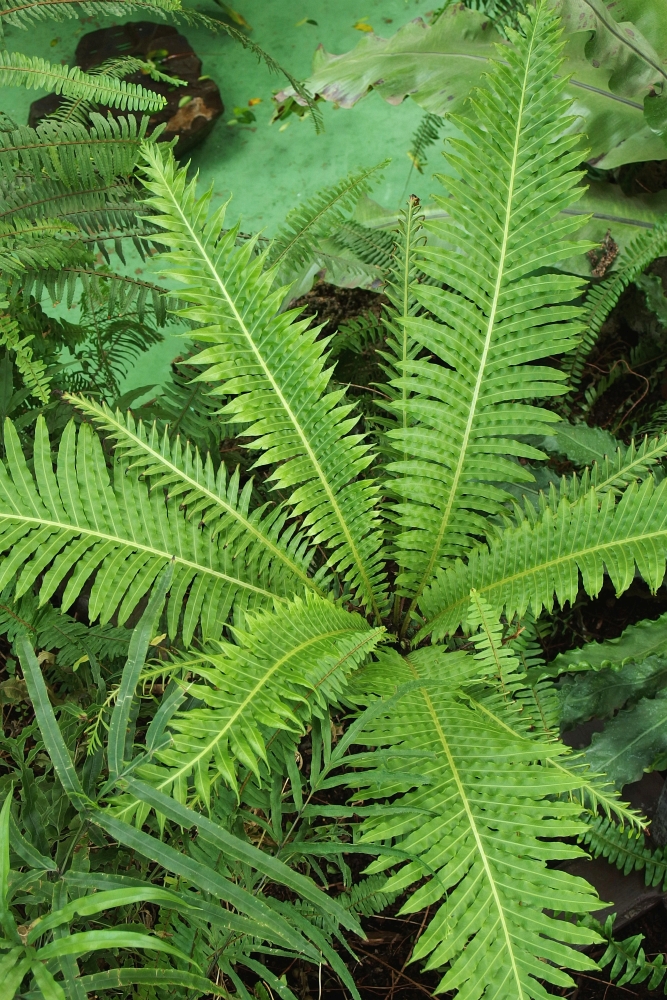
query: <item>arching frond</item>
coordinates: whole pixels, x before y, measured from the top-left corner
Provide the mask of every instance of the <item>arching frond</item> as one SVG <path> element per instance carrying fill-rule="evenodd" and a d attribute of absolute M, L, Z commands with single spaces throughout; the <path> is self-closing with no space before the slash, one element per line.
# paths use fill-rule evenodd
<path fill-rule="evenodd" d="M 473 587 L 495 608 L 504 607 L 509 618 L 523 614 L 528 605 L 536 616 L 543 607 L 552 610 L 556 599 L 561 606 L 575 600 L 581 581 L 587 593 L 594 596 L 600 591 L 606 570 L 619 594 L 629 587 L 637 569 L 654 592 L 664 577 L 667 552 L 667 479 L 656 487 L 651 477 L 638 486 L 631 484 L 617 503 L 611 490 L 600 499 L 594 489 L 574 505 L 564 498 L 554 513 L 549 507 L 533 525 L 526 520 L 516 528 L 508 527 L 487 545 L 472 551 L 467 566 L 461 562 L 440 573 L 419 604 L 425 620 L 420 636 L 431 635 L 436 639 L 452 632 L 467 618 L 468 594 Z"/>
<path fill-rule="evenodd" d="M 97 183 L 100 177 L 104 183 L 111 184 L 115 178 L 129 176 L 135 166 L 142 142 L 153 141 L 154 136 L 147 140 L 145 134 L 149 119 L 144 116 L 138 123 L 133 115 L 119 118 L 105 118 L 97 113 L 91 113 L 92 124 L 41 122 L 35 129 L 25 126 L 8 131 L 0 131 L 0 177 L 10 184 L 14 183 L 17 170 L 37 178 L 42 177 L 68 184 L 76 177 L 82 185 Z"/>
<path fill-rule="evenodd" d="M 441 245 L 423 249 L 418 266 L 436 282 L 446 284 L 453 290 L 423 284 L 412 287 L 416 299 L 434 317 L 409 319 L 405 325 L 410 337 L 438 360 L 409 361 L 394 384 L 411 395 L 399 408 L 406 410 L 410 426 L 389 432 L 397 449 L 410 456 L 389 466 L 399 477 L 391 486 L 403 500 L 394 509 L 401 531 L 397 538 L 398 584 L 401 593 L 412 598 L 406 625 L 425 587 L 452 557 L 467 552 L 487 529 L 485 515 L 498 512 L 510 494 L 496 484 L 528 481 L 532 474 L 513 457 L 540 458 L 544 454 L 516 439 L 523 434 L 546 434 L 556 415 L 530 402 L 566 392 L 561 371 L 530 362 L 571 349 L 581 328 L 579 308 L 571 304 L 583 284 L 580 279 L 547 271 L 559 261 L 590 246 L 567 239 L 581 226 L 581 219 L 560 214 L 581 196 L 579 139 L 568 132 L 567 102 L 561 100 L 566 81 L 558 76 L 561 46 L 557 18 L 538 2 L 525 31 L 487 76 L 487 89 L 478 91 L 472 102 L 476 118 L 453 118 L 465 138 L 452 140 L 446 157 L 459 176 L 445 180 L 452 197 L 438 200 L 452 221 L 425 224 Z"/>
<path fill-rule="evenodd" d="M 377 181 L 379 171 L 386 167 L 388 160 L 371 167 L 352 173 L 332 186 L 321 191 L 291 211 L 269 248 L 267 260 L 268 264 L 275 267 L 279 273 L 292 274 L 308 263 L 311 258 L 316 259 L 319 241 L 327 237 L 340 227 L 354 208 L 360 197 L 371 188 L 371 180 Z"/>
<path fill-rule="evenodd" d="M 203 653 L 183 658 L 179 668 L 195 677 L 195 682 L 188 685 L 189 694 L 198 699 L 199 707 L 178 713 L 171 721 L 172 745 L 157 755 L 163 766 L 150 764 L 140 774 L 161 790 L 183 799 L 189 778 L 193 782 L 195 795 L 205 808 L 209 807 L 211 785 L 221 780 L 236 791 L 239 765 L 260 776 L 260 761 L 267 761 L 266 734 L 279 729 L 303 734 L 305 723 L 336 701 L 346 682 L 346 677 L 361 664 L 382 639 L 382 628 L 372 629 L 360 615 L 350 613 L 311 593 L 264 614 L 246 616 L 245 629 L 235 629 L 235 643 L 220 643 L 206 648 Z"/>
<path fill-rule="evenodd" d="M 77 245 L 75 227 L 57 218 L 38 218 L 34 222 L 21 219 L 7 220 L 0 224 L 0 271 L 8 275 L 16 275 L 28 268 L 34 269 L 42 266 L 56 268 L 86 260 L 86 251 Z"/>
<path fill-rule="evenodd" d="M 54 0 L 28 0 L 19 4 L 12 0 L 3 0 L 0 4 L 0 18 L 4 23 L 24 28 L 33 23 L 44 20 L 62 21 L 83 15 L 90 16 L 111 16 L 124 19 L 129 13 L 138 9 L 144 15 L 149 14 L 163 17 L 166 12 L 178 12 L 181 8 L 180 0 L 141 0 L 137 3 L 132 0 Z"/>
<path fill-rule="evenodd" d="M 0 53 L 0 87 L 22 86 L 28 89 L 47 89 L 56 93 L 83 99 L 122 109 L 156 111 L 165 106 L 166 98 L 137 84 L 115 78 L 84 73 L 79 67 L 69 67 L 50 63 L 42 58 L 5 50 Z"/>
<path fill-rule="evenodd" d="M 170 561 L 176 563 L 167 616 L 170 635 L 182 630 L 185 641 L 189 642 L 199 621 L 204 636 L 218 638 L 233 608 L 237 614 L 250 607 L 268 605 L 293 593 L 300 584 L 285 568 L 275 572 L 262 553 L 247 551 L 246 539 L 239 539 L 228 518 L 219 520 L 215 531 L 204 529 L 172 507 L 167 509 L 157 490 L 151 494 L 136 474 L 128 473 L 127 462 L 117 462 L 112 486 L 100 443 L 90 426 L 69 424 L 60 441 L 56 471 L 52 469 L 50 443 L 42 417 L 38 418 L 33 456 L 35 475 L 29 471 L 11 420 L 6 422 L 4 437 L 7 460 L 0 467 L 0 550 L 5 554 L 0 565 L 0 590 L 17 575 L 16 597 L 30 590 L 38 580 L 41 604 L 62 591 L 61 609 L 66 612 L 88 582 L 92 583 L 88 605 L 88 618 L 106 623 L 115 616 L 122 625 L 151 587 L 159 571 Z M 238 506 L 247 517 L 249 490 L 239 491 L 238 476 L 226 481 L 223 465 L 217 488 L 226 491 L 228 507 Z"/>
<path fill-rule="evenodd" d="M 577 815 L 582 806 L 554 798 L 577 789 L 578 779 L 547 765 L 562 755 L 559 746 L 524 738 L 499 726 L 452 693 L 448 665 L 452 654 L 427 650 L 408 655 L 382 654 L 383 672 L 376 672 L 378 695 L 390 695 L 404 683 L 416 686 L 369 723 L 357 740 L 367 746 L 385 748 L 378 770 L 350 776 L 350 782 L 369 789 L 354 798 L 380 798 L 384 804 L 363 822 L 360 841 L 380 846 L 388 843 L 411 858 L 385 885 L 388 890 L 404 890 L 424 880 L 409 896 L 400 913 L 411 913 L 430 905 L 432 915 L 412 954 L 414 960 L 427 958 L 426 969 L 447 969 L 437 991 L 461 990 L 457 995 L 479 998 L 487 991 L 499 1000 L 545 997 L 540 980 L 566 987 L 573 981 L 559 967 L 594 968 L 592 960 L 568 946 L 595 941 L 586 929 L 545 914 L 544 909 L 586 914 L 600 905 L 588 886 L 564 872 L 546 868 L 546 860 L 577 856 L 577 847 L 545 839 L 584 831 Z M 369 866 L 369 873 L 396 866 L 396 854 L 386 854 Z M 418 775 L 410 782 L 410 754 L 419 753 Z"/>
<path fill-rule="evenodd" d="M 377 514 L 373 511 L 378 492 L 372 481 L 360 477 L 373 458 L 361 435 L 351 433 L 357 420 L 342 391 L 326 392 L 331 372 L 324 370 L 323 342 L 317 340 L 317 329 L 308 329 L 309 320 L 297 320 L 297 311 L 278 312 L 286 289 L 273 289 L 274 271 L 263 271 L 264 259 L 253 255 L 253 240 L 236 247 L 236 229 L 224 230 L 224 206 L 208 217 L 210 193 L 197 198 L 195 184 L 187 182 L 184 170 L 177 170 L 172 156 L 151 145 L 146 150 L 146 182 L 154 221 L 165 231 L 160 240 L 171 249 L 161 258 L 166 272 L 183 287 L 182 297 L 190 306 L 181 313 L 201 325 L 195 338 L 213 345 L 192 360 L 209 366 L 201 378 L 219 384 L 216 394 L 232 397 L 221 412 L 229 420 L 247 425 L 243 435 L 251 439 L 248 448 L 262 452 L 255 465 L 274 465 L 271 477 L 276 489 L 295 490 L 289 499 L 310 537 L 328 547 L 329 561 L 360 601 L 379 617 L 384 588 Z"/>
<path fill-rule="evenodd" d="M 39 303 L 46 291 L 54 305 L 65 301 L 69 307 L 73 304 L 77 292 L 82 291 L 85 296 L 96 302 L 105 303 L 109 315 L 116 309 L 121 312 L 134 311 L 138 320 L 142 321 L 149 305 L 152 309 L 157 324 L 162 327 L 167 321 L 167 311 L 177 308 L 177 300 L 168 289 L 130 275 L 115 273 L 102 267 L 81 265 L 67 265 L 58 269 L 29 270 L 21 274 L 20 293 L 26 298 L 32 295 Z"/>
<path fill-rule="evenodd" d="M 167 432 L 160 436 L 155 425 L 148 432 L 141 422 L 137 424 L 129 412 L 124 416 L 118 411 L 114 414 L 109 407 L 77 395 L 67 395 L 67 399 L 87 416 L 113 441 L 116 455 L 150 482 L 152 489 L 166 489 L 168 498 L 177 498 L 180 508 L 187 510 L 188 516 L 219 531 L 232 529 L 233 536 L 244 538 L 244 546 L 255 551 L 255 559 L 274 561 L 284 566 L 294 580 L 316 592 L 322 593 L 317 578 L 310 577 L 307 570 L 313 559 L 312 549 L 306 544 L 303 533 L 293 525 L 285 527 L 286 513 L 279 505 L 268 511 L 263 507 L 248 513 L 247 502 L 241 505 L 230 497 L 224 464 L 216 476 L 210 455 L 203 459 L 198 452 L 177 436 L 171 440 Z"/>
<path fill-rule="evenodd" d="M 577 345 L 564 359 L 563 367 L 568 377 L 571 396 L 581 382 L 587 357 L 591 352 L 597 340 L 603 324 L 619 300 L 622 293 L 649 265 L 653 260 L 667 252 L 667 216 L 651 230 L 641 233 L 627 248 L 619 261 L 619 266 L 613 274 L 600 283 L 592 285 L 587 294 L 584 305 L 585 333 Z"/>

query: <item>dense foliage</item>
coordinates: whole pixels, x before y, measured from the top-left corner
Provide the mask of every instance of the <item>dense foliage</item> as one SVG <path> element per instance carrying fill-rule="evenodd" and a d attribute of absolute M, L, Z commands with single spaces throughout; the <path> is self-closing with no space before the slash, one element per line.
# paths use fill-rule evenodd
<path fill-rule="evenodd" d="M 585 235 L 586 163 L 605 123 L 599 106 L 592 140 L 579 134 L 594 114 L 571 102 L 572 4 L 449 3 L 418 31 L 450 33 L 463 19 L 485 31 L 486 75 L 466 82 L 447 144 L 443 193 L 427 213 L 413 196 L 397 218 L 369 225 L 359 210 L 379 167 L 363 169 L 298 207 L 272 242 L 242 234 L 142 121 L 99 114 L 100 102 L 150 107 L 150 92 L 124 93 L 125 64 L 93 78 L 57 67 L 70 103 L 34 130 L 9 122 L 0 134 L 2 176 L 0 408 L 5 419 L 0 467 L 0 624 L 5 664 L 0 827 L 0 999 L 79 1000 L 91 996 L 293 998 L 296 985 L 282 970 L 302 962 L 329 969 L 358 998 L 350 961 L 365 918 L 392 905 L 425 915 L 411 959 L 438 973 L 438 990 L 463 998 L 536 999 L 573 984 L 570 972 L 596 970 L 589 946 L 605 945 L 601 960 L 623 982 L 664 983 L 663 964 L 591 917 L 601 904 L 591 886 L 568 872 L 566 863 L 591 853 L 667 887 L 665 852 L 652 849 L 646 819 L 623 800 L 622 788 L 667 761 L 667 616 L 633 623 L 620 637 L 547 656 L 544 649 L 571 610 L 610 584 L 618 597 L 642 579 L 653 594 L 662 586 L 667 555 L 664 405 L 657 405 L 667 308 L 659 275 L 645 272 L 667 249 L 666 224 L 648 226 L 617 255 Z M 593 417 L 620 377 L 597 378 L 588 363 L 607 318 L 633 285 L 657 320 L 626 364 L 653 366 L 644 397 L 616 400 L 603 430 Z M 292 303 L 296 286 L 315 269 L 383 289 L 380 306 L 328 336 Z M 128 364 L 159 338 L 166 323 L 177 323 L 191 338 L 162 392 L 139 406 L 120 394 Z M 418 170 L 443 129 L 439 110 L 429 111 L 409 155 Z M 634 37 L 626 87 L 653 82 L 654 56 Z M 583 754 L 573 754 L 560 735 L 593 717 L 606 723 Z M 137 281 L 122 265 L 128 239 L 162 274 L 152 282 Z M 585 29 L 594 48 L 617 23 L 598 0 L 581 0 L 595 20 Z M 367 386 L 346 386 L 343 365 L 371 359 Z M 54 318 L 50 303 L 68 298 L 78 309 L 76 323 Z M 313 100 L 297 84 L 285 113 Z M 28 72 L 28 60 L 14 55 L 12 73 Z"/>

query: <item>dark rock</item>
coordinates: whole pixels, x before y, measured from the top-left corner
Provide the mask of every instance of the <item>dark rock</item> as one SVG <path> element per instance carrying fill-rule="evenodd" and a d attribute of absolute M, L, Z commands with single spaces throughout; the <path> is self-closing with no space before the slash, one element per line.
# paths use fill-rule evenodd
<path fill-rule="evenodd" d="M 163 95 L 167 100 L 166 107 L 150 116 L 149 132 L 162 123 L 167 124 L 160 140 L 167 141 L 179 136 L 175 151 L 178 156 L 188 151 L 208 135 L 224 109 L 217 84 L 211 79 L 201 79 L 202 67 L 201 61 L 185 38 L 172 26 L 150 22 L 129 22 L 124 24 L 87 33 L 80 40 L 75 53 L 75 64 L 87 72 L 109 59 L 124 56 L 133 56 L 154 61 L 160 71 L 186 81 L 186 86 L 175 87 L 166 83 L 155 81 L 140 71 L 125 79 Z M 28 123 L 34 127 L 39 121 L 58 107 L 62 100 L 59 96 L 52 94 L 32 103 Z M 116 117 L 128 114 L 117 109 L 99 108 L 103 114 L 110 113 Z"/>
<path fill-rule="evenodd" d="M 591 859 L 578 858 L 564 863 L 559 867 L 570 874 L 584 878 L 596 889 L 602 903 L 607 903 L 592 915 L 603 923 L 609 914 L 616 913 L 617 917 L 613 927 L 616 932 L 667 898 L 660 886 L 649 886 L 645 885 L 644 871 L 633 871 L 626 875 L 603 858 Z"/>

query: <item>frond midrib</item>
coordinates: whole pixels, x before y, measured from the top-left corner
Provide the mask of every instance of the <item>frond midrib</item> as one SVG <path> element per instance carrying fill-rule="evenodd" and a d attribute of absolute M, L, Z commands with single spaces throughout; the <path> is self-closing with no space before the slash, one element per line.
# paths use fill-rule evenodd
<path fill-rule="evenodd" d="M 24 524 L 31 524 L 37 527 L 52 527 L 62 532 L 67 532 L 73 535 L 81 535 L 143 551 L 157 558 L 163 558 L 168 561 L 172 560 L 176 563 L 251 591 L 269 599 L 286 602 L 286 599 L 262 588 L 204 565 L 185 558 L 177 554 L 162 550 L 135 540 L 107 533 L 84 526 L 79 526 L 48 519 L 18 514 L 10 514 L 3 511 L 0 515 L 0 523 L 9 522 Z"/>
<path fill-rule="evenodd" d="M 205 496 L 232 517 L 265 546 L 275 557 L 280 559 L 299 579 L 320 596 L 326 596 L 310 576 L 278 546 L 249 520 L 230 504 L 221 498 L 219 494 L 211 490 L 187 474 L 178 466 L 168 459 L 136 434 L 132 432 L 110 412 L 104 412 L 105 424 L 113 423 L 123 437 L 130 439 L 156 462 L 175 474 L 184 482 L 191 484 L 192 488 Z M 74 405 L 82 401 L 76 396 L 65 393 L 64 398 Z"/>
<path fill-rule="evenodd" d="M 517 1000 L 525 1000 L 525 995 L 504 910 L 482 839 L 455 761 L 428 690 L 420 687 L 420 691 L 447 759 L 462 804 L 476 845 L 478 855 L 482 863 L 498 914 L 511 964 L 512 972 L 518 991 Z M 408 655 L 404 658 L 416 680 L 420 678 Z"/>
<path fill-rule="evenodd" d="M 308 439 L 253 339 L 233 300 L 200 239 L 169 186 L 168 194 L 175 213 L 197 247 L 201 256 L 230 309 L 257 362 L 293 426 L 324 490 L 352 554 L 377 621 L 381 621 L 381 615 L 366 568 L 336 499 L 335 495 L 313 450 Z"/>
<path fill-rule="evenodd" d="M 520 104 L 517 112 L 515 135 L 501 248 L 497 266 L 497 275 L 484 344 L 461 447 L 456 467 L 449 490 L 449 494 L 432 551 L 426 567 L 406 614 L 402 629 L 402 636 L 406 632 L 423 590 L 433 575 L 434 568 L 439 557 L 443 539 L 448 526 L 467 455 L 467 449 L 476 413 L 477 402 L 485 375 L 486 362 L 495 328 L 495 319 L 502 285 L 505 274 L 505 266 L 513 209 L 513 201 L 517 175 L 517 162 L 523 125 L 523 113 L 527 95 L 528 79 L 534 43 L 533 33 L 524 67 Z"/>

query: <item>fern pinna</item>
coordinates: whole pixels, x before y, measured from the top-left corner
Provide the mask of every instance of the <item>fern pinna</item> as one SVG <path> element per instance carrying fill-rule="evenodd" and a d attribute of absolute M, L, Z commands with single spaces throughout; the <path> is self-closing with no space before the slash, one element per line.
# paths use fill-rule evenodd
<path fill-rule="evenodd" d="M 116 644 L 149 599 L 153 623 L 136 626 L 122 680 L 96 702 L 85 793 L 73 780 L 29 642 L 22 638 L 22 662 L 71 799 L 92 824 L 202 889 L 210 866 L 225 864 L 211 884 L 236 929 L 215 952 L 240 997 L 248 995 L 235 963 L 257 971 L 256 943 L 295 949 L 348 975 L 331 943 L 339 923 L 351 927 L 352 893 L 329 910 L 301 875 L 290 884 L 286 860 L 303 861 L 326 882 L 322 860 L 367 850 L 371 877 L 391 869 L 386 881 L 368 882 L 386 901 L 409 889 L 402 913 L 431 908 L 412 957 L 441 972 L 440 987 L 466 999 L 527 1000 L 573 985 L 567 970 L 596 968 L 582 949 L 603 939 L 586 917 L 601 905 L 589 885 L 554 866 L 610 839 L 614 858 L 635 857 L 652 872 L 662 865 L 625 845 L 618 831 L 640 832 L 645 822 L 620 797 L 613 768 L 588 767 L 625 725 L 625 713 L 587 758 L 573 757 L 559 738 L 568 692 L 553 682 L 569 666 L 545 665 L 537 641 L 540 613 L 600 590 L 606 572 L 619 594 L 640 574 L 654 591 L 663 579 L 667 549 L 667 481 L 657 476 L 667 437 L 624 448 L 521 505 L 515 499 L 545 456 L 539 441 L 558 442 L 554 399 L 568 393 L 566 374 L 543 360 L 556 354 L 573 357 L 587 318 L 577 301 L 585 282 L 553 268 L 590 244 L 573 239 L 582 219 L 569 211 L 585 189 L 577 167 L 585 154 L 562 94 L 560 23 L 546 0 L 537 0 L 475 94 L 448 147 L 447 222 L 425 222 L 416 198 L 409 200 L 388 262 L 388 304 L 378 324 L 383 371 L 390 383 L 370 434 L 344 388 L 331 380 L 336 349 L 292 307 L 280 277 L 291 248 L 299 265 L 325 211 L 341 226 L 336 206 L 348 196 L 347 182 L 291 219 L 289 237 L 266 249 L 239 236 L 164 147 L 143 146 L 145 206 L 164 251 L 157 264 L 179 291 L 179 314 L 194 330 L 197 349 L 187 362 L 206 394 L 205 422 L 191 422 L 202 445 L 218 440 L 207 424 L 216 417 L 253 463 L 254 479 L 204 453 L 160 421 L 151 426 L 80 392 L 65 396 L 76 415 L 64 430 L 54 457 L 46 420 L 39 420 L 30 447 L 8 420 L 0 479 L 0 589 L 12 586 L 34 635 L 40 636 L 40 607 L 55 599 L 64 621 L 77 600 Z M 306 902 L 253 901 L 274 869 L 279 879 Z M 159 702 L 137 754 L 139 691 Z M 197 827 L 187 858 L 158 838 Z M 350 803 L 322 805 L 321 794 L 340 785 L 351 788 Z M 328 710 L 354 719 L 335 742 Z M 285 997 L 293 993 L 262 965 L 260 974 Z M 157 623 L 158 664 L 143 665 Z M 340 839 L 337 821 L 353 820 L 355 841 Z M 298 740 L 309 731 L 309 768 L 303 769 Z M 250 857 L 239 847 L 259 830 Z M 269 927 L 279 911 L 286 927 Z"/>

